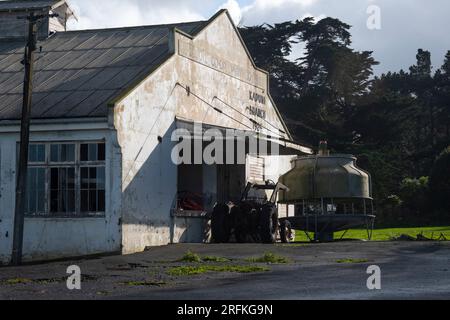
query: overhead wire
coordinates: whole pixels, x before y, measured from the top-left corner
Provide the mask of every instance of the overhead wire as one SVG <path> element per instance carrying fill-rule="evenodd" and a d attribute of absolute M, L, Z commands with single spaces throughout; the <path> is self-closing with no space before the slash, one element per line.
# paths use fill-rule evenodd
<path fill-rule="evenodd" d="M 182 84 L 178 83 L 177 84 L 177 85 L 186 90 L 188 94 L 193 96 L 205 104 L 213 109 L 217 112 L 224 115 L 225 116 L 232 120 L 249 129 L 249 130 L 253 130 L 254 129 L 250 126 L 249 126 L 241 121 L 227 114 L 220 109 L 216 107 L 207 101 L 203 98 L 191 91 L 189 87 L 183 86 Z"/>
<path fill-rule="evenodd" d="M 187 91 L 188 95 L 192 95 L 193 96 L 207 105 L 213 109 L 217 112 L 220 113 L 234 121 L 244 126 L 248 129 L 253 132 L 254 128 L 246 124 L 230 115 L 226 113 L 222 110 L 218 108 L 211 103 L 209 103 L 206 99 L 201 97 L 197 94 L 193 92 L 190 88 L 179 83 L 178 84 L 178 85 Z M 251 122 L 272 133 L 278 135 L 284 131 L 277 129 L 281 132 L 275 132 L 259 123 L 255 120 L 251 118 L 232 106 L 223 101 L 219 98 L 216 95 L 213 99 L 213 100 L 217 99 L 235 111 L 242 115 L 246 118 Z M 276 137 L 279 138 L 283 138 L 281 137 Z"/>
<path fill-rule="evenodd" d="M 220 97 L 215 96 L 214 99 L 216 99 L 230 108 L 239 113 L 250 120 L 250 121 L 254 121 L 255 120 L 251 118 L 247 115 L 236 108 L 235 108 L 226 102 L 219 98 Z M 282 133 L 285 134 L 287 133 L 285 131 L 280 129 L 267 120 L 263 118 L 260 119 L 262 120 L 278 131 L 276 134 Z M 275 133 L 275 132 L 265 127 L 262 127 L 269 131 L 273 133 Z"/>
<path fill-rule="evenodd" d="M 178 84 L 177 82 L 171 90 L 169 95 L 161 109 L 155 120 L 148 133 L 142 145 L 134 159 L 132 165 L 131 165 L 129 170 L 123 181 L 126 181 L 128 178 L 137 160 L 141 154 L 144 147 L 148 140 L 148 139 L 152 133 L 153 130 L 156 125 L 157 124 L 162 113 L 166 108 L 171 97 L 172 97 L 175 90 Z"/>
<path fill-rule="evenodd" d="M 250 132 L 255 132 L 254 129 L 241 121 L 229 115 L 222 110 L 216 107 L 207 101 L 203 98 L 193 92 L 190 88 L 179 83 L 177 83 L 177 85 L 184 89 L 185 89 L 188 94 L 193 96 L 213 109 L 219 113 L 223 115 L 244 126 L 250 130 Z M 288 138 L 286 138 L 282 137 L 278 136 L 279 137 L 274 137 L 283 142 L 296 143 Z M 273 131 L 261 125 L 261 127 L 267 130 L 268 131 L 273 133 Z M 245 115 L 249 120 L 254 120 L 252 119 Z M 266 134 L 267 138 L 271 138 L 271 136 L 267 135 Z M 230 107 L 237 111 L 237 109 L 236 109 L 231 106 Z"/>

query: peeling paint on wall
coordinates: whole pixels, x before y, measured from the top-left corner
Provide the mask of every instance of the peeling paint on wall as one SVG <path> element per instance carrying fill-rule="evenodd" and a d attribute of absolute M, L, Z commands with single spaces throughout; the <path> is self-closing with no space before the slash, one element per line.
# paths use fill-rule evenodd
<path fill-rule="evenodd" d="M 231 22 L 226 14 L 222 14 L 192 40 L 181 33 L 175 33 L 175 55 L 158 69 L 138 87 L 115 106 L 114 113 L 118 139 L 123 154 L 122 177 L 123 253 L 132 253 L 153 245 L 164 245 L 172 242 L 203 242 L 204 219 L 177 218 L 172 220 L 171 213 L 177 197 L 177 168 L 171 161 L 170 156 L 174 143 L 170 141 L 171 133 L 176 127 L 176 118 L 218 126 L 250 131 L 254 129 L 254 121 L 264 122 L 259 130 L 268 135 L 289 138 L 283 131 L 283 123 L 267 95 L 268 75 L 255 68 Z M 216 112 L 211 106 L 221 109 L 223 113 Z M 257 108 L 264 112 L 251 112 Z"/>

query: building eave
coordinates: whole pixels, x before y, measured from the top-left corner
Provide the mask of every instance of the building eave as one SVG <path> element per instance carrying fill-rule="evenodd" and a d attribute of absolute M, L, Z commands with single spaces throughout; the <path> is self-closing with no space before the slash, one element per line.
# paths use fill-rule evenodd
<path fill-rule="evenodd" d="M 43 119 L 35 119 L 31 120 L 30 127 L 30 132 L 65 131 L 73 131 L 96 130 L 109 130 L 110 128 L 107 117 L 93 117 L 91 118 L 73 118 Z M 0 120 L 0 133 L 20 133 L 20 120 Z"/>
<path fill-rule="evenodd" d="M 175 27 L 172 29 L 170 38 L 168 42 L 169 50 L 167 56 L 163 58 L 162 62 L 149 70 L 147 73 L 135 81 L 109 102 L 108 107 L 112 109 L 113 108 L 124 99 L 154 73 L 166 64 L 171 59 L 176 55 L 175 33 L 180 34 L 192 40 L 196 38 L 221 16 L 225 14 L 229 20 L 235 31 L 241 44 L 245 51 L 254 69 L 265 74 L 267 78 L 267 94 L 282 124 L 284 130 L 290 141 L 293 141 L 293 137 L 270 93 L 270 73 L 258 67 L 255 63 L 238 29 L 234 23 L 227 9 L 221 9 L 200 27 L 190 34 L 187 33 Z"/>

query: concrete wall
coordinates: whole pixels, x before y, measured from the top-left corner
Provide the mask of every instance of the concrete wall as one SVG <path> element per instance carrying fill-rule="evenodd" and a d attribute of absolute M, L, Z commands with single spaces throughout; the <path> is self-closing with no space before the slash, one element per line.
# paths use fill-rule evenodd
<path fill-rule="evenodd" d="M 170 213 L 176 199 L 177 189 L 177 166 L 171 162 L 171 151 L 174 145 L 171 141 L 171 133 L 175 128 L 174 113 L 175 97 L 171 93 L 174 89 L 177 77 L 177 73 L 166 64 L 129 95 L 114 108 L 114 123 L 118 133 L 118 141 L 122 151 L 122 201 L 123 231 L 122 235 L 123 253 L 131 253 L 140 251 L 151 245 L 162 245 L 170 243 L 172 223 Z"/>
<path fill-rule="evenodd" d="M 121 100 L 115 103 L 113 123 L 118 133 L 118 142 L 122 151 L 122 215 L 123 219 L 122 240 L 124 253 L 131 253 L 143 250 L 148 246 L 159 245 L 182 241 L 201 242 L 202 219 L 171 218 L 171 211 L 175 206 L 177 195 L 178 176 L 177 167 L 171 160 L 171 152 L 175 145 L 171 140 L 172 133 L 176 128 L 176 118 L 212 125 L 249 131 L 256 131 L 273 136 L 289 137 L 285 126 L 268 94 L 268 75 L 255 67 L 227 13 L 221 13 L 210 24 L 193 39 L 180 32 L 173 32 L 170 46 L 174 55 Z M 209 207 L 220 192 L 213 187 L 219 179 L 217 168 L 209 167 L 204 170 L 203 181 L 204 191 L 209 191 L 210 200 Z M 261 127 L 255 127 L 252 119 L 260 123 Z M 222 110 L 222 113 L 215 111 L 213 107 Z"/>
<path fill-rule="evenodd" d="M 123 252 L 130 253 L 143 250 L 146 246 L 167 244 L 173 241 L 201 241 L 201 219 L 171 219 L 170 213 L 175 204 L 177 193 L 177 167 L 171 161 L 171 151 L 175 144 L 171 139 L 177 117 L 183 119 L 225 127 L 247 130 L 253 129 L 252 122 L 242 114 L 258 118 L 249 113 L 249 106 L 255 106 L 265 111 L 266 120 L 283 130 L 283 125 L 267 94 L 267 74 L 255 69 L 236 32 L 227 14 L 223 13 L 193 39 L 175 31 L 172 45 L 175 55 L 171 58 L 122 100 L 117 102 L 114 108 L 114 124 L 118 133 L 118 140 L 122 150 L 123 160 L 122 172 Z M 200 101 L 196 95 L 217 106 L 237 119 L 236 121 L 231 120 Z M 265 97 L 265 104 L 250 100 L 250 92 L 257 93 Z M 232 110 L 216 100 L 215 96 L 239 109 L 240 113 Z M 188 95 L 185 89 L 188 85 L 193 94 Z M 206 168 L 206 175 L 212 176 L 210 171 Z M 214 198 L 218 190 L 211 190 Z M 246 123 L 248 127 L 242 126 L 239 122 Z"/>
<path fill-rule="evenodd" d="M 187 37 L 179 33 L 175 33 L 175 49 L 178 55 L 174 67 L 180 75 L 178 81 L 185 87 L 189 86 L 191 93 L 190 95 L 185 94 L 181 97 L 177 106 L 177 117 L 212 125 L 249 131 L 256 131 L 275 137 L 289 138 L 287 131 L 268 93 L 268 74 L 255 67 L 245 48 L 228 15 L 224 13 L 216 18 L 207 28 L 193 39 Z M 255 128 L 250 118 L 261 124 L 262 128 Z M 263 102 L 254 100 L 255 95 L 263 98 Z M 214 110 L 212 106 L 221 110 L 223 114 Z M 255 110 L 261 113 L 259 115 L 255 114 Z M 282 130 L 286 133 L 280 133 L 278 129 Z"/>
<path fill-rule="evenodd" d="M 268 75 L 254 67 L 228 15 L 223 12 L 193 39 L 179 32 L 173 33 L 170 45 L 174 55 L 119 101 L 110 110 L 109 127 L 95 128 L 85 121 L 71 127 L 46 125 L 33 129 L 32 141 L 69 141 L 107 139 L 107 194 L 106 217 L 79 219 L 31 218 L 26 220 L 24 258 L 36 260 L 115 251 L 122 249 L 123 254 L 143 251 L 147 246 L 164 245 L 173 242 L 201 242 L 204 220 L 192 218 L 172 218 L 171 213 L 176 201 L 178 172 L 177 167 L 171 160 L 171 152 L 175 145 L 171 140 L 172 133 L 176 128 L 176 118 L 218 126 L 250 131 L 257 131 L 275 136 L 279 135 L 288 138 L 287 133 L 281 133 L 277 129 L 286 130 L 268 94 Z M 4 128 L 0 124 L 0 179 L 0 259 L 8 261 L 11 250 L 14 203 L 16 149 L 18 126 L 13 133 L 1 132 Z M 208 191 L 211 198 L 210 207 L 222 191 L 215 187 L 220 181 L 219 170 L 215 165 L 203 169 L 203 192 Z M 263 125 L 255 128 L 249 117 Z M 216 112 L 211 105 L 223 112 Z"/>
<path fill-rule="evenodd" d="M 58 124 L 33 126 L 30 141 L 35 142 L 50 142 L 106 140 L 106 216 L 97 218 L 54 218 L 50 217 L 34 218 L 26 218 L 24 232 L 24 261 L 33 261 L 120 251 L 121 244 L 120 227 L 120 194 L 121 190 L 120 151 L 116 142 L 115 132 L 109 129 L 105 124 Z M 0 131 L 0 247 L 0 261 L 4 263 L 9 262 L 12 247 L 14 214 L 16 167 L 17 160 L 18 126 L 1 126 Z"/>

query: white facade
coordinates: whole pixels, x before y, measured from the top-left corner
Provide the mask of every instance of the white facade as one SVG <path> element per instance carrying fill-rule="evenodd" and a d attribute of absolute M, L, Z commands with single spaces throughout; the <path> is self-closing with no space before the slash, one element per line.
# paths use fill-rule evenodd
<path fill-rule="evenodd" d="M 112 252 L 132 253 L 141 251 L 150 246 L 181 242 L 203 242 L 204 218 L 173 217 L 179 188 L 185 187 L 201 193 L 209 200 L 204 209 L 210 209 L 217 200 L 224 196 L 223 177 L 233 176 L 227 182 L 233 191 L 239 193 L 245 185 L 245 166 L 202 165 L 185 169 L 172 163 L 171 154 L 176 142 L 171 141 L 172 133 L 181 122 L 192 123 L 202 123 L 215 127 L 245 130 L 253 129 L 261 134 L 290 139 L 287 129 L 268 93 L 268 74 L 255 67 L 227 12 L 223 11 L 210 20 L 209 24 L 193 38 L 177 30 L 172 33 L 171 46 L 173 55 L 143 81 L 123 96 L 110 103 L 109 117 L 103 121 L 75 121 L 71 123 L 55 121 L 32 125 L 31 140 L 36 142 L 83 141 L 93 141 L 104 140 L 106 144 L 106 212 L 104 217 L 56 218 L 27 218 L 25 222 L 24 260 L 38 260 Z M 16 148 L 19 137 L 19 125 L 0 124 L 0 257 L 3 262 L 9 261 L 12 244 L 13 217 L 14 213 Z M 267 177 L 275 179 L 290 169 L 291 156 L 268 157 Z M 309 152 L 306 148 L 297 147 L 297 152 Z M 262 123 L 262 127 L 254 128 L 255 121 Z M 294 145 L 286 143 L 287 148 Z"/>
<path fill-rule="evenodd" d="M 36 260 L 45 260 L 71 256 L 78 256 L 95 254 L 107 252 L 120 252 L 121 244 L 120 229 L 120 201 L 121 197 L 120 180 L 120 150 L 115 142 L 115 131 L 108 127 L 106 120 L 102 122 L 95 122 L 83 120 L 78 121 L 62 122 L 54 121 L 31 125 L 30 142 L 39 143 L 51 142 L 106 141 L 106 171 L 105 182 L 106 190 L 105 217 L 97 217 L 70 218 L 64 217 L 29 217 L 25 219 L 23 257 L 25 261 Z M 12 248 L 16 178 L 17 148 L 19 141 L 19 134 L 20 126 L 16 123 L 0 126 L 0 259 L 4 264 L 9 261 Z"/>

